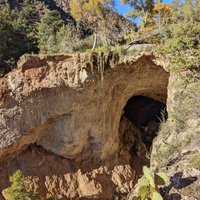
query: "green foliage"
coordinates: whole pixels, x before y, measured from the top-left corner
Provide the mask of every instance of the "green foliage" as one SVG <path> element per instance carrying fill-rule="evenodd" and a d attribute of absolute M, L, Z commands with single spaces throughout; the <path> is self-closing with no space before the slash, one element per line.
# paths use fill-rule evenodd
<path fill-rule="evenodd" d="M 92 21 L 97 19 L 103 17 L 103 12 L 106 5 L 110 3 L 110 0 L 103 0 L 105 1 L 97 0 L 87 0 L 89 1 L 81 0 L 71 0 L 70 3 L 70 7 L 72 16 L 79 22 L 89 17 L 87 16 L 94 18 L 89 20 L 93 20 Z"/>
<path fill-rule="evenodd" d="M 77 20 L 77 27 L 72 23 L 67 22 L 62 13 L 62 19 L 59 11 L 51 10 L 44 6 L 44 1 L 34 0 L 18 0 L 24 7 L 14 7 L 12 1 L 2 0 L 0 10 L 0 36 L 1 40 L 0 51 L 0 77 L 11 70 L 20 56 L 25 53 L 35 53 L 39 52 L 48 54 L 53 53 L 72 53 L 78 51 L 83 52 L 94 47 L 99 46 L 96 51 L 108 52 L 111 48 L 115 53 L 124 54 L 123 50 L 119 45 L 115 45 L 116 42 L 123 41 L 125 31 L 127 35 L 127 43 L 135 39 L 141 38 L 143 42 L 158 44 L 162 43 L 160 53 L 170 59 L 171 62 L 170 71 L 178 71 L 188 69 L 200 69 L 200 2 L 199 0 L 186 0 L 183 4 L 176 0 L 171 7 L 160 2 L 162 1 L 146 0 L 121 0 L 125 3 L 128 3 L 133 9 L 128 17 L 141 17 L 143 25 L 137 32 L 131 33 L 126 30 L 127 26 L 121 27 L 119 17 L 114 18 L 118 15 L 112 11 L 113 5 L 113 0 L 91 0 L 87 1 L 83 0 L 70 0 L 71 15 Z M 90 28 L 86 30 L 95 37 L 81 38 L 82 34 L 81 31 L 77 34 L 78 30 L 82 30 L 82 25 L 84 30 L 86 26 Z M 49 4 L 52 1 L 45 1 L 45 4 Z M 159 34 L 155 31 L 159 26 Z M 46 9 L 39 10 L 43 5 Z M 114 50 L 111 46 L 115 46 Z M 133 27 L 129 29 L 136 29 Z"/>
<path fill-rule="evenodd" d="M 112 30 L 111 31 L 109 27 L 114 23 L 111 21 L 115 21 L 109 19 L 109 14 L 112 9 L 113 5 L 113 1 L 111 0 L 90 0 L 86 1 L 82 0 L 71 0 L 70 3 L 70 7 L 72 16 L 75 18 L 79 25 L 82 21 L 88 24 L 94 36 L 94 41 L 92 50 L 94 50 L 96 46 L 98 32 L 101 32 L 100 38 L 99 36 L 98 39 L 101 39 L 103 44 L 108 44 L 109 40 L 113 41 L 111 37 L 110 39 L 110 35 L 112 35 L 114 26 L 112 26 Z"/>
<path fill-rule="evenodd" d="M 91 37 L 88 37 L 84 39 L 78 41 L 78 45 L 77 50 L 79 52 L 92 52 L 92 49 L 91 49 L 93 45 L 93 36 L 89 36 Z"/>
<path fill-rule="evenodd" d="M 160 194 L 158 186 L 163 186 L 167 184 L 169 180 L 168 179 L 167 175 L 165 173 L 161 172 L 153 174 L 150 170 L 150 169 L 145 166 L 144 165 L 143 170 L 144 176 L 139 179 L 137 185 L 138 188 L 137 193 L 134 197 L 133 199 L 136 200 L 144 200 L 148 199 L 155 200 L 163 200 L 162 196 Z"/>
<path fill-rule="evenodd" d="M 163 172 L 159 172 L 155 174 L 154 175 L 155 181 L 155 185 L 164 185 L 168 182 L 168 178 L 166 174 Z"/>
<path fill-rule="evenodd" d="M 164 29 L 163 46 L 161 49 L 161 53 L 169 58 L 171 62 L 170 70 L 176 72 L 181 70 L 190 69 L 200 69 L 200 14 L 199 10 L 200 6 L 200 0 L 187 0 L 183 3 L 179 3 L 179 1 L 175 1 L 177 2 L 174 6 L 170 25 Z"/>
<path fill-rule="evenodd" d="M 10 176 L 10 181 L 11 185 L 6 191 L 6 195 L 8 199 L 9 200 L 45 200 L 56 200 L 56 197 L 51 194 L 48 193 L 46 196 L 47 197 L 41 197 L 38 193 L 31 191 L 27 184 L 26 183 L 25 178 L 21 171 L 20 170 L 16 170 L 18 171 L 14 172 L 12 176 Z"/>
<path fill-rule="evenodd" d="M 123 3 L 128 4 L 134 9 L 127 14 L 125 15 L 128 17 L 136 18 L 140 17 L 142 21 L 142 26 L 145 27 L 150 24 L 152 23 L 153 10 L 154 6 L 154 0 L 121 0 L 122 2 Z"/>
<path fill-rule="evenodd" d="M 111 51 L 110 46 L 106 44 L 107 45 L 100 46 L 102 47 L 97 47 L 95 50 L 95 52 L 99 52 L 108 53 Z"/>
<path fill-rule="evenodd" d="M 56 43 L 57 45 L 56 35 L 57 33 L 64 24 L 64 22 L 61 17 L 59 12 L 54 10 L 50 11 L 51 10 L 47 10 L 47 11 L 41 19 L 41 21 L 38 26 L 38 34 L 39 46 L 38 44 L 41 53 L 54 53 L 58 52 Z"/>
<path fill-rule="evenodd" d="M 72 24 L 68 23 L 67 25 L 63 25 L 57 33 L 56 35 L 57 47 L 58 52 L 67 53 L 71 53 L 75 51 L 79 48 L 79 40 L 76 29 L 75 28 Z"/>
<path fill-rule="evenodd" d="M 86 1 L 82 0 L 77 1 L 79 0 L 71 0 L 70 3 L 70 8 L 72 16 L 79 22 L 82 21 L 84 14 L 84 6 L 85 2 Z"/>
<path fill-rule="evenodd" d="M 119 54 L 123 54 L 123 50 L 121 45 L 120 44 L 116 44 L 114 48 L 114 53 Z"/>
<path fill-rule="evenodd" d="M 59 5 L 52 5 L 55 3 L 51 0 L 47 1 L 31 0 L 17 0 L 15 1 L 1 0 L 0 15 L 0 36 L 1 40 L 0 51 L 0 76 L 2 76 L 14 67 L 19 57 L 25 53 L 37 53 L 39 52 L 47 54 L 56 53 L 72 53 L 77 51 L 82 52 L 97 46 L 101 46 L 105 44 L 110 44 L 114 45 L 116 41 L 122 41 L 123 38 L 122 31 L 126 32 L 123 27 L 127 27 L 123 22 L 127 23 L 127 21 L 118 16 L 114 11 L 111 11 L 113 7 L 112 2 L 114 1 L 107 0 L 99 1 L 101 0 L 79 1 L 74 0 L 70 1 L 70 5 L 73 5 L 75 14 L 73 15 L 73 9 L 71 9 L 71 13 L 76 19 L 77 25 L 73 20 L 69 18 L 69 13 L 59 10 Z M 97 40 L 92 36 L 96 35 Z M 75 17 L 76 14 L 80 16 Z"/>
<path fill-rule="evenodd" d="M 152 200 L 163 200 L 162 195 L 161 197 L 160 193 L 156 192 L 154 192 L 152 198 Z"/>
<path fill-rule="evenodd" d="M 2 75 L 6 72 L 10 70 L 15 63 L 18 58 L 23 54 L 29 52 L 29 53 L 33 52 L 37 52 L 37 44 L 34 32 L 34 28 L 29 24 L 28 17 L 25 13 L 16 9 L 11 10 L 8 4 L 5 5 L 0 8 L 0 36 L 1 40 L 0 51 L 0 75 Z"/>
<path fill-rule="evenodd" d="M 160 165 L 162 166 L 166 164 L 166 162 L 170 161 L 169 160 L 169 157 L 177 150 L 178 146 L 178 145 L 175 141 L 174 143 L 166 144 L 165 143 L 160 145 L 157 149 L 157 159 Z"/>
<path fill-rule="evenodd" d="M 7 190 L 7 192 L 8 200 L 25 200 L 29 199 L 34 200 L 40 200 L 40 199 L 39 195 L 31 191 L 30 190 L 26 184 L 25 182 L 25 178 L 20 170 L 18 170 L 10 177 L 10 181 L 11 185 Z"/>

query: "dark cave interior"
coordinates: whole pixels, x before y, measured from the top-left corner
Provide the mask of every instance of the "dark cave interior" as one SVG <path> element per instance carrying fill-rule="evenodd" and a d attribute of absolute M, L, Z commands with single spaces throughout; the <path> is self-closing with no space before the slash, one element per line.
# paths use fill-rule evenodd
<path fill-rule="evenodd" d="M 135 127 L 139 130 L 141 137 L 142 141 L 145 145 L 149 152 L 150 151 L 151 147 L 154 137 L 156 137 L 159 129 L 159 126 L 162 120 L 167 118 L 166 106 L 165 104 L 161 102 L 145 96 L 132 96 L 128 101 L 124 109 L 124 114 L 127 119 L 132 122 Z"/>

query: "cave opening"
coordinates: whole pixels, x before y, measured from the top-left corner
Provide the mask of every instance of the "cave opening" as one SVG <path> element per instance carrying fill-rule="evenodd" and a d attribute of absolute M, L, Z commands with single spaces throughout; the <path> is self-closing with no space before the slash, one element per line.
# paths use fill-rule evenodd
<path fill-rule="evenodd" d="M 120 123 L 121 131 L 120 129 L 123 146 L 129 151 L 131 156 L 134 157 L 135 155 L 141 158 L 145 157 L 145 153 L 146 155 L 147 151 L 149 156 L 151 152 L 151 148 L 153 140 L 158 134 L 159 128 L 161 121 L 166 120 L 167 118 L 166 104 L 154 99 L 144 96 L 132 96 L 127 102 L 124 108 Z"/>

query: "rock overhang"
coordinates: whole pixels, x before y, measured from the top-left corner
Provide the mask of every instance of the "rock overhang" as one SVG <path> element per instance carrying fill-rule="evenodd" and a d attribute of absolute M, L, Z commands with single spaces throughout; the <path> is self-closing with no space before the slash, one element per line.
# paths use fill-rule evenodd
<path fill-rule="evenodd" d="M 63 198 L 73 198 L 84 197 L 85 191 L 92 199 L 94 194 L 98 193 L 99 197 L 111 199 L 114 192 L 129 192 L 141 171 L 130 164 L 130 155 L 125 151 L 121 138 L 121 120 L 127 101 L 134 96 L 145 96 L 166 103 L 169 73 L 165 71 L 153 55 L 142 55 L 136 58 L 122 58 L 117 55 L 86 55 L 62 55 L 42 56 L 24 55 L 18 63 L 18 67 L 4 77 L 0 79 L 0 166 L 3 170 L 3 180 L 1 191 L 8 186 L 8 178 L 14 170 L 21 169 L 26 176 L 30 174 L 31 185 L 37 190 L 38 186 L 37 181 L 41 182 L 39 190 L 43 195 L 45 191 L 58 194 Z M 72 191 L 68 185 L 67 176 L 73 177 L 73 182 L 77 184 L 84 178 L 84 185 Z M 93 193 L 86 192 L 84 187 L 93 184 Z M 41 162 L 35 163 L 37 155 L 40 156 Z M 59 167 L 59 175 L 53 172 Z M 109 182 L 110 188 L 103 186 Z M 88 181 L 95 173 L 99 174 Z M 54 163 L 52 168 L 47 162 Z M 54 185 L 55 180 L 60 185 Z M 140 162 L 135 158 L 134 163 Z M 100 175 L 104 177 L 99 179 Z M 55 160 L 59 160 L 60 164 Z"/>
<path fill-rule="evenodd" d="M 155 57 L 151 55 L 143 55 L 138 58 L 124 62 L 118 60 L 114 68 L 107 67 L 105 62 L 104 68 L 94 69 L 90 61 L 84 60 L 85 64 L 81 67 L 81 56 L 78 57 L 79 61 L 77 64 L 77 56 L 62 55 L 46 56 L 37 56 L 25 55 L 18 63 L 18 68 L 14 70 L 1 79 L 1 119 L 1 147 L 0 154 L 2 159 L 8 156 L 9 152 L 14 153 L 18 151 L 23 147 L 35 142 L 56 154 L 68 158 L 74 158 L 81 154 L 88 154 L 87 151 L 91 151 L 101 159 L 105 159 L 108 156 L 116 152 L 119 146 L 118 130 L 120 118 L 124 107 L 129 98 L 136 95 L 140 95 L 147 96 L 165 103 L 167 95 L 167 87 L 169 74 L 164 70 L 162 66 L 155 64 Z M 87 139 L 91 137 L 95 138 L 92 142 Z M 103 75 L 103 82 L 101 77 Z"/>

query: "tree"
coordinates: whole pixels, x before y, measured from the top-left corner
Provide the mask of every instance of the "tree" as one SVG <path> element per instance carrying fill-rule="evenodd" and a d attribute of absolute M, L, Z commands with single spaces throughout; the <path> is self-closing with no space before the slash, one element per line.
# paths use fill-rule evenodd
<path fill-rule="evenodd" d="M 41 199 L 38 194 L 37 194 L 29 190 L 28 187 L 25 182 L 25 178 L 20 170 L 15 171 L 17 172 L 12 173 L 14 174 L 10 177 L 10 180 L 11 186 L 8 188 L 6 193 L 8 197 L 8 200 L 29 200 L 27 199 L 35 200 L 39 200 Z"/>
<path fill-rule="evenodd" d="M 156 24 L 158 24 L 159 29 L 162 26 L 160 25 L 165 26 L 169 23 L 171 15 L 172 10 L 170 6 L 166 4 L 161 4 L 160 2 L 156 4 L 155 3 L 153 10 L 154 14 L 153 17 L 154 15 L 154 20 Z"/>
<path fill-rule="evenodd" d="M 29 25 L 28 24 L 26 17 L 23 12 L 16 9 L 11 10 L 9 6 L 9 4 L 6 4 L 0 8 L 0 38 L 1 42 L 0 49 L 0 74 L 4 74 L 6 72 L 10 70 L 15 63 L 18 58 L 23 54 L 29 52 L 29 53 L 38 51 L 37 50 L 35 40 L 30 33 L 31 33 L 31 30 Z"/>
<path fill-rule="evenodd" d="M 10 1 L 3 0 L 1 1 L 0 14 L 0 38 L 1 42 L 0 49 L 0 75 L 2 75 L 9 71 L 16 63 L 16 62 L 21 55 L 25 53 L 38 52 L 36 34 L 35 30 L 34 25 L 29 23 L 29 17 L 26 13 L 24 9 L 23 10 L 15 9 L 11 9 L 10 4 L 9 6 Z"/>
<path fill-rule="evenodd" d="M 56 35 L 59 30 L 64 24 L 64 22 L 61 17 L 59 12 L 54 10 L 53 11 L 49 10 L 48 10 L 41 19 L 41 21 L 38 26 L 38 37 L 39 43 L 38 45 L 41 53 L 56 53 L 57 51 L 56 43 L 57 43 L 56 39 Z"/>
<path fill-rule="evenodd" d="M 57 43 L 57 47 L 59 52 L 66 53 L 71 53 L 77 50 L 78 42 L 79 44 L 79 39 L 77 35 L 75 27 L 72 24 L 68 23 L 67 25 L 63 25 L 57 33 L 56 37 Z"/>
<path fill-rule="evenodd" d="M 107 28 L 106 24 L 106 20 L 105 18 L 107 10 L 110 9 L 110 8 L 112 1 L 108 0 L 87 0 L 89 1 L 81 0 L 73 0 L 71 1 L 70 2 L 70 8 L 72 16 L 80 23 L 82 21 L 87 21 L 90 25 L 94 32 L 94 37 L 93 50 L 95 49 L 97 40 L 97 34 L 100 23 L 104 30 Z M 106 43 L 106 38 L 104 42 Z"/>
<path fill-rule="evenodd" d="M 86 1 L 84 0 L 71 0 L 70 3 L 70 12 L 74 18 L 78 22 L 82 21 L 84 19 L 85 11 L 86 13 L 85 7 Z"/>
<path fill-rule="evenodd" d="M 199 12 L 200 4 L 199 0 L 187 0 L 183 3 L 178 2 L 180 1 L 175 1 L 174 4 L 170 25 L 165 28 L 163 40 L 163 46 L 161 49 L 161 53 L 169 58 L 171 62 L 170 70 L 178 71 L 184 69 L 200 69 L 200 16 Z"/>
<path fill-rule="evenodd" d="M 129 4 L 133 9 L 133 10 L 125 16 L 129 17 L 136 18 L 138 17 L 141 18 L 142 22 L 142 26 L 143 28 L 152 23 L 153 12 L 154 4 L 154 0 L 120 0 L 125 4 Z"/>

